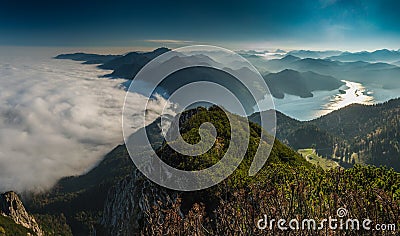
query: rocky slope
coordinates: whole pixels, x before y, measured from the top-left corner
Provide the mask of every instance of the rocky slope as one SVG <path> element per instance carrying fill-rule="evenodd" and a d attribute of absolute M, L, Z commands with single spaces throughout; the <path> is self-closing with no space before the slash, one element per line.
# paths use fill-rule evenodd
<path fill-rule="evenodd" d="M 44 235 L 38 224 L 33 216 L 32 216 L 26 211 L 24 206 L 17 194 L 11 191 L 0 195 L 0 214 L 7 217 L 11 218 L 15 223 L 23 226 L 24 227 L 33 231 L 35 235 L 40 236 Z"/>
<path fill-rule="evenodd" d="M 173 206 L 179 199 L 179 195 L 177 191 L 172 191 L 157 185 L 152 182 L 146 177 L 134 166 L 131 175 L 121 181 L 110 189 L 104 206 L 103 215 L 99 225 L 96 229 L 96 235 L 112 235 L 119 236 L 130 235 L 134 232 L 139 232 L 142 230 L 146 220 L 146 216 L 154 206 L 162 207 L 161 206 L 169 208 Z M 206 111 L 203 107 L 187 111 L 181 115 L 179 120 L 175 119 L 172 125 L 176 125 L 180 127 L 198 113 Z M 162 130 L 154 129 L 150 133 L 154 135 Z M 131 142 L 140 144 L 133 135 Z M 155 123 L 151 124 L 148 129 L 160 122 L 159 118 Z M 158 143 L 160 138 L 157 136 L 153 142 Z M 169 131 L 167 135 L 173 135 Z M 158 145 L 153 148 L 161 148 Z"/>
<path fill-rule="evenodd" d="M 106 202 L 103 213 L 103 217 L 100 222 L 100 225 L 96 231 L 96 235 L 112 235 L 117 236 L 132 235 L 133 232 L 140 232 L 146 219 L 145 215 L 149 213 L 152 207 L 162 204 L 165 207 L 170 207 L 178 201 L 178 194 L 158 186 L 147 179 L 141 172 L 136 169 L 133 174 L 122 181 L 110 190 Z"/>

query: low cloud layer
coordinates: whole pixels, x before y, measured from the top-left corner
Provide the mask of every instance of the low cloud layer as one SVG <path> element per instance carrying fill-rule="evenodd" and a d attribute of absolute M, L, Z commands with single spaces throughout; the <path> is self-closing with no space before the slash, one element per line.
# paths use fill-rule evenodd
<path fill-rule="evenodd" d="M 88 170 L 116 145 L 123 142 L 121 127 L 121 112 L 125 91 L 119 86 L 124 80 L 97 78 L 108 72 L 98 69 L 92 65 L 82 65 L 76 62 L 65 60 L 57 60 L 50 58 L 55 54 L 37 51 L 26 53 L 17 52 L 10 50 L 6 52 L 0 52 L 0 192 L 9 190 L 22 191 L 31 190 L 38 191 L 50 188 L 60 177 L 80 174 Z M 138 102 L 144 97 L 138 96 Z"/>

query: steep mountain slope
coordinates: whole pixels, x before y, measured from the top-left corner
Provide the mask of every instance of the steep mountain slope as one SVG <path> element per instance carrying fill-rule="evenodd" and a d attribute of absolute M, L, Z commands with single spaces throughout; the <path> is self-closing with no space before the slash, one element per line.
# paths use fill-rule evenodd
<path fill-rule="evenodd" d="M 251 124 L 251 139 L 248 153 L 239 168 L 224 181 L 213 187 L 201 191 L 189 192 L 173 191 L 152 183 L 137 170 L 113 187 L 107 198 L 101 223 L 96 228 L 96 235 L 113 235 L 117 236 L 134 235 L 212 235 L 287 235 L 287 231 L 273 229 L 266 231 L 259 230 L 254 224 L 266 214 L 273 219 L 285 218 L 296 219 L 296 216 L 312 216 L 316 218 L 322 218 L 327 215 L 335 215 L 338 208 L 344 206 L 351 211 L 352 216 L 356 218 L 375 216 L 377 221 L 382 221 L 384 216 L 386 220 L 395 221 L 399 215 L 398 209 L 400 196 L 400 174 L 383 168 L 365 167 L 357 166 L 348 170 L 336 169 L 326 172 L 319 168 L 312 166 L 295 152 L 276 140 L 267 164 L 255 177 L 248 177 L 247 173 L 254 149 L 260 139 L 258 125 Z M 211 164 L 218 160 L 226 149 L 225 141 L 229 138 L 229 127 L 223 114 L 218 108 L 212 107 L 208 109 L 198 109 L 182 122 L 182 134 L 185 140 L 196 143 L 198 139 L 198 126 L 204 122 L 212 122 L 216 128 L 218 144 L 210 150 L 211 156 L 203 155 L 199 158 L 189 158 L 173 151 L 165 142 L 158 151 L 164 160 L 175 167 L 188 170 L 202 168 Z M 329 230 L 317 231 L 303 229 L 301 235 L 327 235 Z M 360 234 L 379 235 L 374 232 L 365 232 L 361 230 L 355 233 Z M 348 235 L 344 231 L 337 235 Z"/>
<path fill-rule="evenodd" d="M 42 225 L 46 225 L 55 235 L 70 235 L 68 227 L 64 227 L 63 223 L 67 223 L 71 228 L 73 235 L 89 235 L 93 230 L 94 225 L 98 222 L 101 216 L 108 191 L 117 183 L 132 173 L 134 168 L 133 163 L 126 149 L 125 145 L 119 145 L 107 154 L 101 162 L 91 170 L 85 174 L 78 176 L 74 176 L 62 178 L 50 191 L 43 193 L 30 196 L 27 201 L 27 209 L 38 217 Z M 149 137 L 154 148 L 160 147 L 162 143 L 160 124 L 160 119 L 158 119 L 146 127 Z M 130 138 L 138 145 L 142 145 L 140 141 L 133 134 Z"/>
<path fill-rule="evenodd" d="M 131 175 L 136 170 L 123 144 L 112 150 L 97 166 L 87 173 L 80 176 L 62 178 L 50 192 L 32 196 L 32 199 L 27 203 L 28 209 L 42 219 L 44 224 L 48 226 L 50 221 L 59 222 L 63 222 L 59 218 L 65 216 L 66 222 L 71 228 L 73 235 L 87 235 L 92 232 L 95 226 L 103 214 L 104 202 L 108 201 L 107 193 L 115 191 L 115 186 L 122 181 L 130 186 L 131 182 L 124 178 L 134 178 L 134 191 L 144 192 L 146 188 L 141 184 L 150 184 L 138 173 L 136 178 Z M 276 141 L 270 160 L 274 162 L 283 162 L 292 165 L 301 165 L 310 166 L 307 162 L 294 151 Z M 171 150 L 166 146 L 161 146 L 163 143 L 160 136 L 161 130 L 159 127 L 160 119 L 158 119 L 146 128 L 151 135 L 150 139 L 161 156 L 165 156 L 166 153 L 170 153 L 165 161 L 172 165 L 184 157 L 172 155 Z M 221 118 L 223 112 L 219 109 L 214 111 L 214 115 L 210 115 L 206 109 L 200 109 L 197 119 L 193 118 L 185 121 L 186 126 L 190 131 L 190 136 L 195 135 L 196 126 L 194 124 L 198 122 L 204 122 L 204 118 L 211 119 L 219 123 L 220 129 L 230 128 L 224 124 L 228 121 Z M 218 155 L 211 155 L 209 160 L 206 158 L 198 160 L 193 163 L 186 162 L 187 167 L 195 168 L 212 161 L 218 160 Z M 233 184 L 243 184 L 248 172 L 243 169 L 239 176 L 234 178 Z M 189 206 L 193 197 L 188 195 L 187 200 L 182 203 Z M 104 210 L 112 215 L 120 215 L 117 212 L 111 213 L 115 210 L 112 208 Z M 55 235 L 68 235 L 65 231 L 55 231 Z M 137 140 L 133 134 L 131 140 L 140 146 L 140 140 Z M 258 134 L 257 127 L 253 125 L 253 136 Z M 209 197 L 205 195 L 197 195 L 205 199 Z M 122 222 L 131 218 L 119 219 Z M 255 145 L 256 137 L 254 136 L 253 145 Z M 248 161 L 244 166 L 248 169 Z M 124 204 L 119 201 L 114 204 Z M 160 190 L 160 195 L 165 194 Z M 170 196 L 169 192 L 165 197 Z M 157 191 L 151 188 L 151 191 Z"/>
<path fill-rule="evenodd" d="M 180 211 L 185 212 L 189 212 L 193 204 L 200 202 L 205 204 L 205 212 L 211 215 L 218 205 L 218 198 L 222 186 L 229 188 L 234 188 L 246 185 L 263 177 L 262 173 L 258 174 L 258 178 L 248 177 L 248 171 L 253 157 L 260 141 L 260 127 L 254 123 L 250 123 L 251 134 L 248 151 L 243 161 L 230 177 L 223 183 L 202 191 L 192 192 L 181 192 L 169 190 L 156 185 L 144 177 L 138 170 L 134 170 L 133 174 L 122 181 L 111 190 L 105 206 L 104 213 L 101 223 L 96 232 L 99 235 L 128 235 L 134 232 L 138 232 L 144 228 L 146 217 L 146 212 L 150 211 L 154 204 L 161 204 L 165 207 L 173 207 L 178 200 L 181 205 Z M 217 143 L 206 153 L 197 157 L 189 157 L 176 152 L 165 142 L 157 151 L 158 154 L 166 163 L 179 169 L 188 170 L 197 170 L 205 168 L 216 163 L 225 153 L 230 143 L 230 128 L 228 119 L 224 113 L 220 108 L 213 106 L 208 109 L 202 108 L 186 111 L 184 115 L 185 119 L 180 121 L 181 133 L 183 138 L 190 143 L 197 143 L 199 140 L 198 127 L 205 122 L 210 122 L 215 126 L 217 133 Z M 297 153 L 278 141 L 274 141 L 266 137 L 262 137 L 263 141 L 270 144 L 275 143 L 266 166 L 276 164 L 283 164 L 294 167 L 301 166 L 311 168 L 311 165 Z M 246 119 L 235 115 L 236 119 L 245 121 Z"/>
<path fill-rule="evenodd" d="M 370 106 L 355 104 L 349 106 L 312 121 L 310 123 L 322 128 L 328 132 L 345 140 L 347 142 L 338 143 L 334 150 L 335 154 L 351 161 L 356 157 L 356 161 L 377 165 L 385 165 L 393 168 L 400 172 L 400 150 L 399 146 L 400 138 L 400 127 L 399 123 L 400 119 L 400 99 L 394 99 L 384 103 Z"/>
<path fill-rule="evenodd" d="M 100 215 L 109 189 L 119 181 L 131 173 L 133 164 L 124 146 L 120 145 L 113 150 L 94 168 L 86 174 L 79 176 L 67 177 L 62 179 L 55 185 L 51 191 L 45 193 L 33 195 L 27 202 L 27 207 L 29 211 L 40 216 L 47 224 L 49 220 L 55 219 L 57 221 L 60 217 L 65 216 L 66 222 L 71 228 L 74 235 L 87 235 L 91 232 L 94 223 L 98 221 Z M 56 232 L 57 235 L 65 232 Z"/>

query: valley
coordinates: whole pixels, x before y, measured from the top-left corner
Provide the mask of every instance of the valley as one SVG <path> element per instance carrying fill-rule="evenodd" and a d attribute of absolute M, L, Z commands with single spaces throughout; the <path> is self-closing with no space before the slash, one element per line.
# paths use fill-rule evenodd
<path fill-rule="evenodd" d="M 340 167 L 340 165 L 338 163 L 331 159 L 329 159 L 326 157 L 318 156 L 320 155 L 316 154 L 316 150 L 312 148 L 307 148 L 309 149 L 299 149 L 298 152 L 308 161 L 313 164 L 317 166 L 319 166 L 325 170 L 328 170 L 334 168 Z"/>

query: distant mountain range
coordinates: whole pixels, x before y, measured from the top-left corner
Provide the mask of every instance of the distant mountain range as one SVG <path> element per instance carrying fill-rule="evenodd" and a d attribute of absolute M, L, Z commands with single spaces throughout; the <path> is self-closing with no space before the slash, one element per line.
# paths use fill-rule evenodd
<path fill-rule="evenodd" d="M 400 81 L 397 79 L 400 78 L 400 67 L 392 64 L 384 63 L 372 63 L 360 61 L 352 62 L 333 61 L 328 59 L 319 59 L 307 58 L 303 59 L 290 55 L 288 55 L 283 58 L 266 61 L 265 65 L 265 69 L 272 72 L 279 72 L 285 69 L 289 69 L 303 72 L 312 71 L 323 75 L 332 76 L 340 80 L 346 80 L 363 83 L 364 84 L 374 84 L 387 89 L 400 88 Z"/>
<path fill-rule="evenodd" d="M 327 59 L 345 62 L 354 62 L 358 61 L 371 62 L 383 62 L 390 63 L 395 62 L 400 60 L 400 50 L 395 50 L 381 49 L 371 52 L 367 51 L 355 52 L 344 52 L 336 50 L 317 51 L 307 50 L 294 50 L 287 53 L 286 55 L 290 55 L 304 59 L 306 58 L 321 59 Z"/>
<path fill-rule="evenodd" d="M 285 57 L 278 59 L 266 60 L 257 55 L 246 54 L 245 57 L 256 64 L 257 68 L 263 68 L 264 78 L 268 85 L 272 94 L 275 98 L 282 98 L 288 93 L 302 98 L 312 97 L 314 91 L 323 90 L 334 90 L 343 85 L 342 80 L 346 80 L 361 83 L 365 86 L 390 90 L 400 88 L 400 67 L 395 64 L 399 61 L 393 63 L 358 61 L 339 61 L 339 57 L 348 58 L 362 57 L 367 60 L 390 59 L 395 59 L 400 52 L 384 49 L 371 52 L 363 52 L 353 53 L 345 52 L 335 56 L 327 57 L 332 59 L 308 58 L 302 58 L 293 55 L 320 57 L 330 54 L 338 54 L 340 51 L 313 51 L 301 50 L 289 52 Z M 97 67 L 114 71 L 105 77 L 118 77 L 132 79 L 144 65 L 156 57 L 171 50 L 166 48 L 160 48 L 150 52 L 133 52 L 122 55 L 102 55 L 78 53 L 72 54 L 63 54 L 55 57 L 61 59 L 69 59 L 83 61 L 88 64 L 101 59 L 102 63 Z M 209 81 L 226 85 L 233 86 L 232 91 L 242 99 L 249 107 L 253 107 L 256 101 L 247 99 L 246 91 L 228 74 L 207 68 L 188 68 L 169 76 L 159 86 L 163 92 L 169 94 L 181 86 L 205 78 Z M 164 63 L 166 67 L 170 63 L 186 65 L 194 61 L 206 67 L 209 66 L 222 65 L 209 57 L 200 55 L 190 56 L 175 52 L 177 54 Z M 246 77 L 246 73 L 244 69 L 235 70 Z M 231 61 L 232 66 L 241 67 L 237 62 Z M 150 77 L 145 82 L 152 82 Z"/>
<path fill-rule="evenodd" d="M 340 55 L 342 52 L 343 51 L 333 50 L 321 51 L 303 50 L 294 50 L 289 52 L 286 54 L 301 58 L 323 58 Z"/>
<path fill-rule="evenodd" d="M 372 63 L 360 61 L 352 62 L 345 62 L 335 61 L 327 59 L 320 59 L 306 58 L 304 59 L 290 55 L 288 55 L 280 59 L 274 59 L 266 62 L 265 66 L 270 70 L 268 71 L 276 72 L 280 71 L 284 69 L 290 69 L 297 70 L 302 72 L 307 71 L 312 71 L 323 74 L 332 74 L 336 75 L 340 72 L 348 72 L 352 70 L 367 70 L 365 71 L 377 70 L 390 69 L 397 68 L 397 66 L 391 64 L 385 63 Z"/>
<path fill-rule="evenodd" d="M 376 62 L 392 62 L 399 61 L 400 59 L 400 50 L 396 50 L 380 49 L 382 50 L 378 50 L 371 52 L 364 51 L 360 52 L 344 52 L 339 55 L 331 56 L 327 57 L 327 59 L 342 61 L 355 61 Z"/>
<path fill-rule="evenodd" d="M 320 90 L 331 90 L 338 89 L 343 83 L 331 76 L 325 76 L 308 70 L 300 73 L 293 70 L 285 70 L 290 64 L 300 60 L 300 58 L 289 55 L 282 59 L 267 62 L 264 60 L 258 60 L 272 70 L 274 69 L 283 70 L 279 73 L 269 73 L 264 77 L 271 90 L 273 96 L 277 98 L 283 98 L 285 93 L 296 95 L 302 97 L 311 97 L 313 91 Z M 151 52 L 143 53 L 134 52 L 118 56 L 105 56 L 99 55 L 97 59 L 95 54 L 86 54 L 82 53 L 70 54 L 65 54 L 57 56 L 58 59 L 70 59 L 80 61 L 88 62 L 100 59 L 104 61 L 97 67 L 114 71 L 105 77 L 118 77 L 132 79 L 140 70 L 145 65 L 151 60 L 160 55 L 170 50 L 166 48 L 160 48 Z M 228 74 L 211 68 L 198 68 L 188 68 L 167 77 L 160 86 L 166 92 L 171 93 L 180 87 L 193 81 L 198 81 L 206 79 L 208 81 L 219 83 L 224 86 L 233 86 L 232 90 L 237 96 L 241 97 L 241 101 L 247 101 L 244 97 L 247 93 L 237 81 Z M 206 66 L 211 66 L 215 65 L 222 66 L 212 59 L 206 56 L 187 56 L 177 53 L 176 56 L 172 57 L 167 61 L 162 63 L 166 66 L 170 63 L 182 65 L 188 64 L 195 61 L 198 64 L 202 64 Z M 236 69 L 236 73 L 245 76 L 250 72 L 246 72 L 246 68 Z M 254 102 L 249 101 L 247 105 L 253 107 Z M 240 67 L 240 64 L 235 65 L 236 62 L 232 62 L 234 66 Z M 152 82 L 151 77 L 145 82 Z"/>

